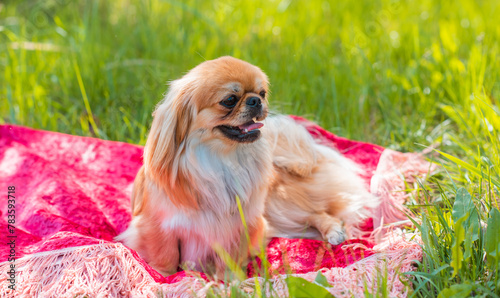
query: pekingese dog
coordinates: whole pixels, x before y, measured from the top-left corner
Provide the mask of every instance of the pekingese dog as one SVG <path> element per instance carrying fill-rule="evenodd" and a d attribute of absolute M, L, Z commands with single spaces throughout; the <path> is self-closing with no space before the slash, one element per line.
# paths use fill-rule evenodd
<path fill-rule="evenodd" d="M 131 202 L 133 218 L 129 228 L 115 238 L 135 250 L 155 269 L 165 275 L 174 273 L 183 264 L 220 276 L 224 273 L 225 263 L 216 248 L 223 249 L 239 264 L 243 264 L 251 251 L 255 252 L 264 237 L 277 236 L 319 238 L 337 245 L 346 239 L 345 225 L 354 225 L 367 216 L 366 208 L 376 205 L 376 199 L 368 193 L 355 165 L 333 149 L 315 142 L 305 129 L 286 116 L 272 116 L 268 118 L 268 78 L 258 67 L 232 57 L 221 57 L 198 65 L 181 78 L 171 82 L 169 91 L 153 112 L 153 122 L 144 151 L 144 164 L 135 179 Z M 249 237 L 245 237 L 245 228 L 239 211 L 238 200 L 244 215 Z"/>

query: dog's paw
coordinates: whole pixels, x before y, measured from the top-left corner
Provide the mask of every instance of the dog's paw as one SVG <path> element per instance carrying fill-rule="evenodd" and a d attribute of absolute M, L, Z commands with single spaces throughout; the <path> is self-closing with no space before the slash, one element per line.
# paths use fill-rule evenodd
<path fill-rule="evenodd" d="M 336 226 L 331 228 L 331 230 L 327 233 L 326 237 L 328 242 L 333 245 L 337 245 L 343 242 L 347 239 L 347 235 L 344 228 L 340 225 L 341 226 Z"/>

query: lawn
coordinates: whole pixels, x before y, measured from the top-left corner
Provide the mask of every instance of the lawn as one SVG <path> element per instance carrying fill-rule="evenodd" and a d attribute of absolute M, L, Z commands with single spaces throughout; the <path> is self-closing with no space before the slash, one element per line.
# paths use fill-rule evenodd
<path fill-rule="evenodd" d="M 500 28 L 498 21 L 500 2 L 496 0 L 472 1 L 387 0 L 333 1 L 157 1 L 119 0 L 113 1 L 30 0 L 0 2 L 0 123 L 9 123 L 72 134 L 144 144 L 151 121 L 152 110 L 167 89 L 167 82 L 176 78 L 204 60 L 231 54 L 261 67 L 269 76 L 271 83 L 271 105 L 275 111 L 303 116 L 339 135 L 403 151 L 420 151 L 431 145 L 437 149 L 432 158 L 441 168 L 433 177 L 407 188 L 416 191 L 409 205 L 418 219 L 417 229 L 422 235 L 425 256 L 413 278 L 412 295 L 421 297 L 448 296 L 452 294 L 500 296 L 500 217 L 499 208 L 500 122 Z"/>

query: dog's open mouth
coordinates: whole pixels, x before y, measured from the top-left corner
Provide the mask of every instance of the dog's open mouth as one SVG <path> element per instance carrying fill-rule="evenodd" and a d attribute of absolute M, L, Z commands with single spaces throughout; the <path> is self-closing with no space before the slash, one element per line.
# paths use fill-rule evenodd
<path fill-rule="evenodd" d="M 222 125 L 217 127 L 225 136 L 232 140 L 239 142 L 253 142 L 259 138 L 261 133 L 259 129 L 265 124 L 258 122 L 252 120 L 248 122 L 239 126 L 232 126 Z"/>

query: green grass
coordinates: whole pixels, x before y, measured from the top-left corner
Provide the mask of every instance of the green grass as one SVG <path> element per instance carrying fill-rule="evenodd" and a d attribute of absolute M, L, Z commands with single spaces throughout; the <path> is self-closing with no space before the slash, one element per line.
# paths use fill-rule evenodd
<path fill-rule="evenodd" d="M 402 151 L 417 151 L 434 143 L 442 153 L 434 161 L 444 166 L 440 172 L 419 185 L 412 209 L 421 220 L 418 227 L 424 241 L 425 257 L 414 276 L 412 295 L 423 297 L 448 296 L 455 290 L 465 295 L 500 296 L 499 259 L 500 249 L 493 229 L 479 228 L 482 222 L 496 228 L 497 218 L 494 211 L 499 206 L 500 122 L 500 27 L 497 20 L 500 13 L 500 2 L 495 0 L 473 1 L 329 1 L 156 1 L 118 0 L 114 1 L 30 0 L 0 2 L 0 121 L 60 132 L 144 144 L 153 108 L 166 90 L 166 82 L 175 79 L 202 61 L 224 55 L 232 55 L 260 66 L 269 76 L 272 84 L 271 104 L 276 111 L 305 116 L 337 134 L 354 139 L 371 142 Z M 467 206 L 462 213 L 456 213 L 461 204 Z"/>

